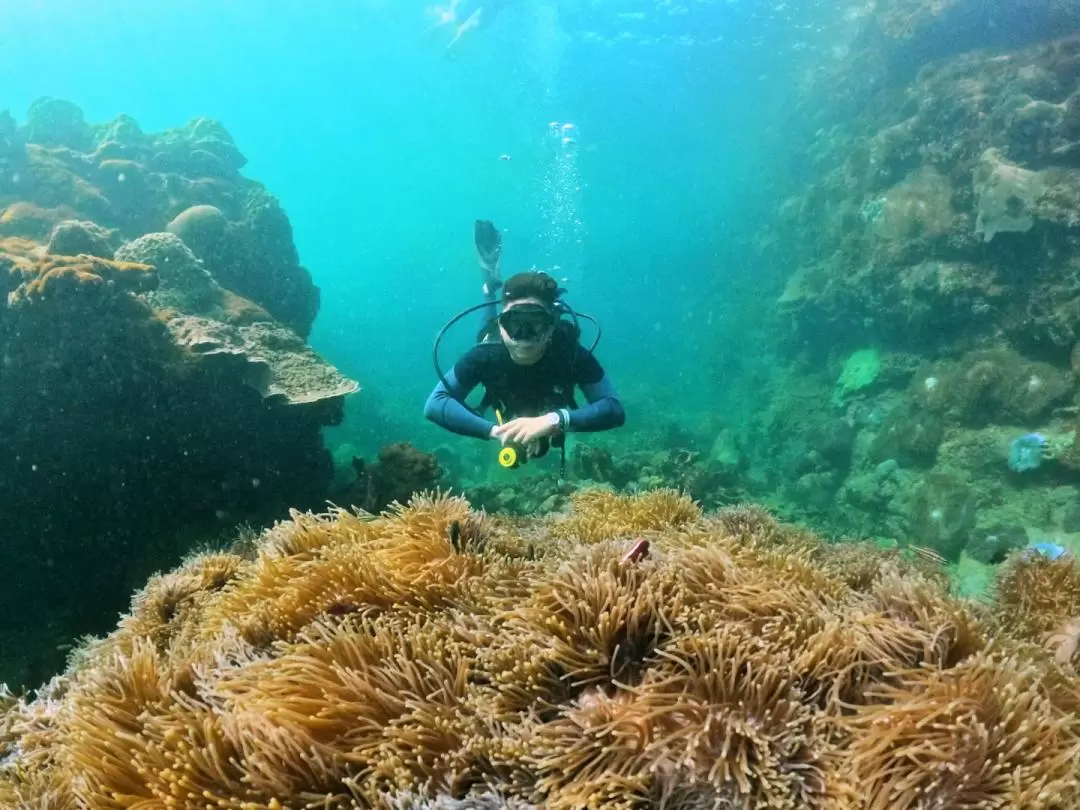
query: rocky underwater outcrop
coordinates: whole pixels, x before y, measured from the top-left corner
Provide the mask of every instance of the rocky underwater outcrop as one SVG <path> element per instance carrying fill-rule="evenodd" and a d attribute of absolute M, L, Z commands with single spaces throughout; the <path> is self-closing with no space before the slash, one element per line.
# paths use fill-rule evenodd
<path fill-rule="evenodd" d="M 127 115 L 100 125 L 87 123 L 75 104 L 43 98 L 32 105 L 22 126 L 6 113 L 0 116 L 0 292 L 0 498 L 6 578 L 0 593 L 0 680 L 26 683 L 56 670 L 73 635 L 97 629 L 116 612 L 133 583 L 178 557 L 196 537 L 205 540 L 237 523 L 286 514 L 287 507 L 322 504 L 334 471 L 319 428 L 340 420 L 342 397 L 358 388 L 308 348 L 305 339 L 318 308 L 318 290 L 298 262 L 288 218 L 264 186 L 239 174 L 245 160 L 222 125 L 204 118 L 159 134 L 146 134 Z"/>
<path fill-rule="evenodd" d="M 428 493 L 384 512 L 298 513 L 234 551 L 199 554 L 145 584 L 112 634 L 79 647 L 66 671 L 32 696 L 0 695 L 0 806 L 7 808 L 301 808 L 405 810 L 777 808 L 795 810 L 914 810 L 932 807 L 1066 809 L 1080 801 L 1080 679 L 1076 674 L 1080 571 L 1074 558 L 1014 555 L 1000 573 L 987 603 L 956 601 L 936 567 L 921 558 L 864 544 L 832 544 L 745 504 L 709 513 L 670 489 L 623 497 L 595 488 L 575 493 L 567 513 L 528 521 L 487 516 L 459 497 Z"/>
<path fill-rule="evenodd" d="M 840 531 L 925 544 L 955 562 L 965 550 L 980 561 L 999 563 L 1007 549 L 1050 535 L 1067 544 L 1080 527 L 1080 446 L 1077 442 L 1080 362 L 1080 3 L 1039 0 L 1016 4 L 889 0 L 866 14 L 863 34 L 824 82 L 809 87 L 803 112 L 813 134 L 800 152 L 805 186 L 784 202 L 775 226 L 763 235 L 761 260 L 784 275 L 766 343 L 776 362 L 769 381 L 770 405 L 739 428 L 739 441 L 757 474 L 798 510 Z"/>

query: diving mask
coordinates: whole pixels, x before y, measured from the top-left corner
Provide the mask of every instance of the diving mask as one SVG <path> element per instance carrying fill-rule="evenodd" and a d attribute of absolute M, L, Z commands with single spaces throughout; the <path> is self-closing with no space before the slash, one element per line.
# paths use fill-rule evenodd
<path fill-rule="evenodd" d="M 544 340 L 553 328 L 555 323 L 555 317 L 551 311 L 541 305 L 524 304 L 503 311 L 499 317 L 499 324 L 511 340 L 521 342 L 534 342 Z"/>

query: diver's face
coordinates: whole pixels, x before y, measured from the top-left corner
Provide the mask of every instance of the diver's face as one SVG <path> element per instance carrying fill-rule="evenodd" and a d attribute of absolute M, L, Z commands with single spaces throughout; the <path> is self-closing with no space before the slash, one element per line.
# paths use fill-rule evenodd
<path fill-rule="evenodd" d="M 513 301 L 505 305 L 499 317 L 499 325 L 500 335 L 514 362 L 521 365 L 533 365 L 542 358 L 553 334 L 555 321 L 552 313 L 539 299 L 526 298 Z"/>

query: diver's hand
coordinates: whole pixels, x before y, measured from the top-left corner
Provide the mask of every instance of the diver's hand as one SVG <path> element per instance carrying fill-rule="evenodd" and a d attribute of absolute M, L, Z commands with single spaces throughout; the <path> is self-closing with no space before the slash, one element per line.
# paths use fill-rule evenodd
<path fill-rule="evenodd" d="M 559 424 L 558 414 L 550 413 L 542 416 L 532 417 L 520 417 L 493 428 L 490 434 L 492 438 L 498 438 L 504 447 L 507 443 L 523 444 L 552 435 L 557 431 Z"/>

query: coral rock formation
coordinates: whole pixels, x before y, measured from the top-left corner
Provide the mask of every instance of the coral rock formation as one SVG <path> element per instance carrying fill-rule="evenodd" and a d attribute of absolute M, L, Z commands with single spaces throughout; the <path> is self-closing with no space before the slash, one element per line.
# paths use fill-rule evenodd
<path fill-rule="evenodd" d="M 414 493 L 435 489 L 438 485 L 443 472 L 437 459 L 434 455 L 423 452 L 407 442 L 395 442 L 380 449 L 377 462 L 370 464 L 357 457 L 350 459 L 356 479 L 334 496 L 334 500 L 346 506 L 358 508 L 371 513 L 377 513 L 397 503 L 406 503 Z"/>
<path fill-rule="evenodd" d="M 8 207 L 0 218 L 0 235 L 16 235 L 45 240 L 51 227 L 66 219 L 88 220 L 129 240 L 171 228 L 196 243 L 190 246 L 222 285 L 266 308 L 274 318 L 306 337 L 318 308 L 318 290 L 299 263 L 289 221 L 276 199 L 259 183 L 238 174 L 246 162 L 226 130 L 218 123 L 202 117 L 181 128 L 154 135 L 144 133 L 128 115 L 101 125 L 88 124 L 77 106 L 57 99 L 42 99 L 31 106 L 25 126 L 11 128 L 3 158 L 6 171 L 0 173 L 0 206 Z M 198 215 L 209 208 L 217 212 L 215 216 Z M 13 225 L 17 220 L 23 222 L 17 233 Z M 217 232 L 217 240 L 207 239 L 210 232 Z"/>
<path fill-rule="evenodd" d="M 132 581 L 173 562 L 197 538 L 205 543 L 238 522 L 266 523 L 295 504 L 306 508 L 324 503 L 334 471 L 319 430 L 340 420 L 343 396 L 358 388 L 315 354 L 303 341 L 317 306 L 317 290 L 298 263 L 285 213 L 262 186 L 237 174 L 244 160 L 223 128 L 205 118 L 161 135 L 144 134 L 128 116 L 103 125 L 88 124 L 74 104 L 47 98 L 32 105 L 25 126 L 0 116 L 0 291 L 6 295 L 0 313 L 0 423 L 5 451 L 0 457 L 0 512 L 4 517 L 5 564 L 13 574 L 0 593 L 0 681 L 34 684 L 57 668 L 77 634 L 100 629 L 121 606 Z M 194 245 L 165 230 L 170 224 Z"/>
<path fill-rule="evenodd" d="M 992 5 L 971 0 L 888 0 L 866 9 L 848 54 L 817 77 L 828 77 L 828 103 L 819 84 L 807 84 L 800 113 L 806 158 L 800 178 L 762 238 L 760 261 L 777 272 L 773 316 L 759 332 L 781 358 L 769 386 L 770 409 L 739 426 L 738 444 L 748 449 L 748 468 L 779 497 L 829 531 L 879 536 L 931 546 L 950 560 L 960 559 L 968 541 L 1006 524 L 1051 538 L 1065 531 L 1058 489 L 1078 484 L 1078 301 L 1080 165 L 1074 157 L 1080 137 L 1076 78 L 1080 69 L 1080 5 L 1052 0 Z M 1021 474 L 1008 465 L 1011 441 L 1033 432 L 1047 440 L 1042 463 Z M 831 459 L 824 452 L 820 424 L 843 420 L 854 435 L 849 456 Z M 854 358 L 880 356 L 880 372 L 865 387 L 850 384 Z"/>

